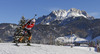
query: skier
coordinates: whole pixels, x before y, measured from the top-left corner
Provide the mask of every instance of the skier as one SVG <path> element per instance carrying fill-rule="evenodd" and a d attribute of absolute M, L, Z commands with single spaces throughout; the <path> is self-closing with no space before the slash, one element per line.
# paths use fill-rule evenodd
<path fill-rule="evenodd" d="M 36 20 L 34 19 L 29 20 L 23 27 L 22 27 L 24 31 L 26 31 L 28 33 L 29 37 L 27 43 L 27 45 L 30 45 L 30 41 L 32 37 L 31 33 L 31 29 L 34 27 L 35 23 Z M 21 42 L 23 39 L 25 35 L 25 34 L 20 38 L 19 38 L 18 42 Z"/>

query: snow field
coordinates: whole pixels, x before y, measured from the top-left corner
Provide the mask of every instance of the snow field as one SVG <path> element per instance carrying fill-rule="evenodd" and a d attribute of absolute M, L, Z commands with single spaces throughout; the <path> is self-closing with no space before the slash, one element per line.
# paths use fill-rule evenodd
<path fill-rule="evenodd" d="M 19 47 L 14 45 L 14 43 L 0 43 L 0 54 L 100 54 L 100 53 L 95 52 L 95 49 L 91 47 L 90 48 L 88 47 L 75 47 L 71 48 L 70 46 L 59 46 L 49 45 L 35 44 L 30 44 L 33 46 L 24 46 L 27 44 L 21 44 L 23 43 L 18 44 L 21 45 Z"/>

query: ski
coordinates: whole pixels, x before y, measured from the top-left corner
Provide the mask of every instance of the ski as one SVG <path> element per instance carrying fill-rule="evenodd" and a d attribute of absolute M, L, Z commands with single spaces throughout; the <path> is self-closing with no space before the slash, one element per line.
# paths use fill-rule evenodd
<path fill-rule="evenodd" d="M 31 45 L 24 45 L 27 46 L 33 46 Z"/>
<path fill-rule="evenodd" d="M 18 47 L 21 45 L 15 44 L 14 45 Z"/>
<path fill-rule="evenodd" d="M 16 41 L 15 45 L 17 46 L 21 46 L 17 44 L 20 42 Z"/>

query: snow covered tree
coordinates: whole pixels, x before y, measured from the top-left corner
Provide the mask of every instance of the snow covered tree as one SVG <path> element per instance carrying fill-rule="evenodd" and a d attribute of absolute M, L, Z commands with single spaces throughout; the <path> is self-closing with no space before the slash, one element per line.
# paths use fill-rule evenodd
<path fill-rule="evenodd" d="M 15 30 L 14 37 L 14 42 L 17 40 L 19 40 L 17 39 L 23 35 L 23 32 L 22 25 L 23 27 L 26 22 L 25 17 L 23 15 L 21 19 L 19 22 L 18 26 Z"/>
<path fill-rule="evenodd" d="M 26 22 L 25 17 L 23 15 L 19 23 L 19 26 L 23 26 Z"/>

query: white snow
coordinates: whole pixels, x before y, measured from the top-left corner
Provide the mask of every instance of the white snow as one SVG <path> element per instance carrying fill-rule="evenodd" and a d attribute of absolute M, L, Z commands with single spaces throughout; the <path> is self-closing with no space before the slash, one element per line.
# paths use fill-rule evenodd
<path fill-rule="evenodd" d="M 67 15 L 67 11 L 65 10 L 56 10 L 51 12 L 56 15 L 58 17 L 66 17 Z"/>
<path fill-rule="evenodd" d="M 82 16 L 86 18 L 87 17 L 88 17 L 86 12 L 85 14 L 87 15 L 85 15 L 82 13 L 83 11 L 75 8 L 72 8 L 67 11 L 68 12 L 67 17 L 73 17 L 71 16 L 75 17 Z M 84 12 L 85 12 L 86 11 L 84 11 Z"/>
<path fill-rule="evenodd" d="M 45 24 L 47 25 L 51 24 L 49 23 L 49 22 Z"/>
<path fill-rule="evenodd" d="M 11 24 L 10 25 L 13 29 L 14 26 Z"/>
<path fill-rule="evenodd" d="M 48 17 L 43 18 L 46 20 L 41 19 L 41 20 L 40 24 L 41 23 L 44 25 L 50 25 L 47 23 L 53 22 L 51 21 L 61 20 L 62 20 L 62 21 L 71 17 L 74 17 L 72 18 L 83 16 L 85 18 L 90 20 L 94 18 L 93 17 L 88 15 L 85 11 L 74 8 L 70 8 L 72 9 L 67 10 L 69 11 L 65 10 L 61 10 L 63 9 L 57 10 L 52 11 L 49 15 L 46 16 Z M 55 18 L 55 16 L 56 16 L 56 17 Z"/>
<path fill-rule="evenodd" d="M 1 29 L 5 29 L 5 27 L 1 27 L 3 28 L 0 28 Z"/>
<path fill-rule="evenodd" d="M 76 12 L 69 12 L 67 15 L 67 17 L 73 17 L 71 16 L 75 17 L 82 16 L 86 18 L 87 17 L 82 14 L 80 14 Z"/>
<path fill-rule="evenodd" d="M 71 35 L 63 37 L 59 37 L 55 39 L 55 41 L 64 42 L 62 43 L 71 42 L 77 42 L 88 41 L 86 39 L 82 38 L 80 38 L 74 34 L 71 36 Z"/>
<path fill-rule="evenodd" d="M 15 46 L 14 47 L 14 43 L 0 43 L 0 54 L 100 54 L 94 51 L 95 49 L 91 47 L 92 48 L 84 47 L 75 47 L 71 48 L 70 46 L 59 46 L 49 45 L 35 44 L 30 44 L 33 46 L 24 46 L 27 44 L 20 44 L 20 46 L 19 47 Z"/>
<path fill-rule="evenodd" d="M 85 11 L 74 8 L 69 9 L 68 11 L 64 10 L 56 10 L 51 12 L 54 14 L 58 17 L 67 17 L 65 18 L 71 17 L 75 17 L 82 16 L 86 18 L 91 16 L 88 16 L 86 12 Z M 85 12 L 85 14 L 82 13 Z M 62 20 L 62 19 L 61 18 L 61 20 Z"/>

